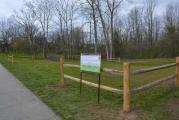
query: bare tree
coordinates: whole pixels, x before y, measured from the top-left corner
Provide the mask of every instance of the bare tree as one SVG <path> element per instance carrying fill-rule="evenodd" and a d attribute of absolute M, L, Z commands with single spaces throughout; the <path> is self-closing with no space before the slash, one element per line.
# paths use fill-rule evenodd
<path fill-rule="evenodd" d="M 114 57 L 113 56 L 113 47 L 114 33 L 114 19 L 115 13 L 117 13 L 118 8 L 122 2 L 124 0 L 106 0 L 109 13 L 110 19 L 110 29 L 111 33 L 110 37 L 111 35 L 110 48 L 110 58 Z"/>
<path fill-rule="evenodd" d="M 75 14 L 77 10 L 76 4 L 75 1 L 62 0 L 58 0 L 55 9 L 56 7 L 56 13 L 57 13 L 56 15 L 58 19 L 59 22 L 60 20 L 60 26 L 59 24 L 60 29 L 61 33 L 60 31 L 61 40 L 63 39 L 65 40 L 67 44 L 67 48 L 64 49 L 67 50 L 68 56 L 69 59 L 72 56 L 74 47 L 73 35 L 74 23 L 73 23 L 75 18 Z"/>
<path fill-rule="evenodd" d="M 47 46 L 48 44 L 49 30 L 50 25 L 53 18 L 54 4 L 55 2 L 52 0 L 38 0 L 33 2 L 32 3 L 33 8 L 32 6 L 32 8 L 34 13 L 36 17 L 36 18 L 40 24 L 43 34 L 44 38 L 43 45 L 43 50 L 44 58 L 47 58 L 47 52 L 48 46 Z"/>
<path fill-rule="evenodd" d="M 101 5 L 103 1 L 101 0 L 97 0 L 97 3 L 96 3 L 100 18 L 102 24 L 103 32 L 105 42 L 106 56 L 108 61 L 109 57 L 109 39 L 107 34 L 107 30 L 105 20 L 105 16 L 104 18 L 105 15 L 103 14 L 107 11 L 104 10 L 103 12 L 102 6 L 103 5 Z"/>
<path fill-rule="evenodd" d="M 153 35 L 154 29 L 154 13 L 156 6 L 157 5 L 156 0 L 146 0 L 146 10 L 145 14 L 144 18 L 145 16 L 145 20 L 147 27 L 146 25 L 147 29 L 147 38 L 149 42 L 150 47 L 154 46 L 153 45 L 154 33 Z"/>
<path fill-rule="evenodd" d="M 94 0 L 86 0 L 87 3 L 90 11 L 90 16 L 91 16 L 93 21 L 94 35 L 95 48 L 94 52 L 97 53 L 98 51 L 98 40 L 97 25 L 97 11 L 96 2 L 98 1 Z"/>
<path fill-rule="evenodd" d="M 0 28 L 1 32 L 1 36 L 3 40 L 3 43 L 4 47 L 3 45 L 4 49 L 4 52 L 9 52 L 9 45 L 8 47 L 9 40 L 10 34 L 9 36 L 8 27 L 7 20 L 6 19 L 2 19 L 0 23 L 0 26 L 1 30 Z"/>
<path fill-rule="evenodd" d="M 3 38 L 4 51 L 8 53 L 10 52 L 14 52 L 10 49 L 10 44 L 15 40 L 18 35 L 20 27 L 19 29 L 19 27 L 15 22 L 14 18 L 11 16 L 10 18 L 6 19 L 2 19 L 0 22 L 0 29 L 2 40 Z"/>
<path fill-rule="evenodd" d="M 168 51 L 167 52 L 166 54 L 170 54 L 170 57 L 174 57 L 178 55 L 179 47 L 178 49 L 179 41 L 178 37 L 179 33 L 179 6 L 173 4 L 169 4 L 167 7 L 166 11 L 165 20 L 165 31 L 166 35 L 165 33 L 166 36 L 165 37 L 167 45 L 166 44 L 167 48 L 168 49 L 164 48 Z"/>
<path fill-rule="evenodd" d="M 36 18 L 34 12 L 32 11 L 33 7 L 31 3 L 30 2 L 26 2 L 23 9 L 22 9 L 18 12 L 15 11 L 15 17 L 19 24 L 23 26 L 25 33 L 25 35 L 28 40 L 30 44 L 31 52 L 34 58 L 35 58 L 35 42 L 34 38 L 38 30 L 35 24 L 36 22 Z"/>
<path fill-rule="evenodd" d="M 129 26 L 130 38 L 129 38 L 132 43 L 132 49 L 136 52 L 140 53 L 142 52 L 143 44 L 143 38 L 144 34 L 143 29 L 144 29 L 143 22 L 143 9 L 141 9 L 136 7 L 132 9 L 128 16 L 128 22 Z"/>

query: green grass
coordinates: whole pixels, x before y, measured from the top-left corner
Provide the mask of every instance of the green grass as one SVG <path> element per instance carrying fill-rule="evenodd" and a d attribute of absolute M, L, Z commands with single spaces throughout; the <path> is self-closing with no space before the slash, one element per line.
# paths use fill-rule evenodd
<path fill-rule="evenodd" d="M 62 89 L 55 86 L 59 86 L 60 76 L 59 62 L 48 62 L 45 60 L 40 59 L 35 61 L 34 64 L 30 58 L 20 58 L 20 56 L 15 58 L 16 63 L 12 64 L 7 62 L 7 56 L 1 53 L 0 58 L 0 62 L 11 72 L 27 87 L 32 91 L 49 106 L 59 115 L 65 120 L 123 120 L 119 113 L 122 108 L 122 95 L 120 95 L 104 91 L 101 92 L 101 98 L 99 106 L 97 103 L 97 89 L 93 88 L 83 85 L 82 94 L 80 97 L 79 90 L 79 84 L 68 79 L 65 80 L 67 87 Z M 172 114 L 167 108 L 165 104 L 170 100 L 174 98 L 179 98 L 179 90 L 174 87 L 174 82 L 170 82 L 141 93 L 137 95 L 132 96 L 132 106 L 134 110 L 139 109 L 141 113 L 136 119 L 143 120 L 173 120 L 176 118 Z M 170 68 L 168 69 L 162 70 L 144 74 L 140 76 L 132 76 L 132 87 L 135 88 L 150 82 L 174 73 L 176 68 Z M 155 60 L 144 60 L 137 62 L 130 61 L 133 70 L 166 64 L 175 62 L 175 59 L 159 59 Z M 102 74 L 101 84 L 117 88 L 122 88 L 122 77 L 103 73 Z M 122 65 L 126 60 L 119 62 L 111 62 L 103 61 L 102 66 L 104 67 L 122 70 Z M 79 69 L 75 68 L 65 68 L 65 74 L 80 78 Z M 86 80 L 96 83 L 99 83 L 96 77 L 89 75 L 85 75 L 82 77 Z M 64 61 L 67 63 L 79 64 L 79 61 Z"/>

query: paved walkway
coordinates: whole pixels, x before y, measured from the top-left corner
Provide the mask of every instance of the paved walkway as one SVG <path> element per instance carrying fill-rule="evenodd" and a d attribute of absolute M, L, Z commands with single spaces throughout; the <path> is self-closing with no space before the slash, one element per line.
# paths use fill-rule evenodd
<path fill-rule="evenodd" d="M 62 120 L 54 114 L 51 109 L 50 109 L 42 102 L 31 92 L 26 88 L 10 73 L 1 65 L 0 66 L 0 120 Z"/>

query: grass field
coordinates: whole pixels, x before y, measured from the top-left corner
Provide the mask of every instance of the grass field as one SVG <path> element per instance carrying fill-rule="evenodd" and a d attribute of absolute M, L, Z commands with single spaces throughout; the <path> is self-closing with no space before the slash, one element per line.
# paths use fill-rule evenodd
<path fill-rule="evenodd" d="M 82 90 L 82 94 L 80 97 L 79 90 L 79 83 L 77 83 L 67 79 L 65 79 L 67 86 L 66 88 L 55 87 L 59 85 L 60 77 L 60 67 L 58 62 L 49 62 L 45 60 L 41 59 L 36 60 L 34 64 L 30 58 L 23 58 L 15 57 L 15 64 L 7 63 L 7 55 L 1 53 L 0 58 L 0 62 L 12 73 L 27 87 L 32 91 L 49 106 L 59 115 L 63 117 L 64 120 L 129 120 L 127 119 L 135 120 L 175 120 L 179 119 L 177 107 L 179 107 L 179 101 L 177 105 L 177 101 L 179 100 L 179 89 L 174 86 L 174 80 L 153 88 L 147 91 L 145 91 L 137 95 L 132 96 L 132 104 L 133 112 L 129 114 L 124 114 L 121 112 L 122 108 L 122 95 L 117 94 L 104 91 L 101 92 L 101 100 L 99 106 L 97 103 L 97 89 L 89 87 L 84 85 Z M 148 73 L 141 75 L 132 76 L 132 87 L 135 88 L 150 82 L 169 75 L 175 73 L 175 68 L 171 68 Z M 175 59 L 156 59 L 154 60 L 141 60 L 137 62 L 129 61 L 133 63 L 131 63 L 132 70 L 151 67 L 166 64 L 175 62 Z M 122 77 L 116 75 L 116 76 L 104 73 L 102 73 L 102 77 L 101 84 L 117 88 L 122 88 Z M 129 60 L 125 60 L 120 62 L 109 62 L 103 61 L 102 64 L 103 67 L 112 68 L 122 70 L 122 63 Z M 65 68 L 65 74 L 80 78 L 79 77 L 79 69 L 75 68 Z M 96 83 L 98 82 L 97 78 L 86 74 L 83 78 L 86 80 Z M 67 61 L 66 59 L 65 63 L 79 64 L 79 61 Z"/>

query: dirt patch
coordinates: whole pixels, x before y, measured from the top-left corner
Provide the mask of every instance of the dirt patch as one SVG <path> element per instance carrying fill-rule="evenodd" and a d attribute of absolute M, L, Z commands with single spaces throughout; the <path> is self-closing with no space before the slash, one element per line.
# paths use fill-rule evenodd
<path fill-rule="evenodd" d="M 103 108 L 99 106 L 94 106 L 89 108 L 89 112 L 93 115 L 96 114 L 94 115 L 99 117 L 95 119 L 98 120 L 98 119 L 101 120 L 134 120 L 138 118 L 141 118 L 143 115 L 142 111 L 140 109 L 136 109 L 132 110 L 133 111 L 129 113 L 125 113 L 121 110 L 120 109 L 116 110 L 111 109 Z"/>
<path fill-rule="evenodd" d="M 173 119 L 179 120 L 179 98 L 174 98 L 170 100 L 169 100 L 166 105 L 166 108 L 169 113 L 175 118 Z"/>
<path fill-rule="evenodd" d="M 135 120 L 137 118 L 141 118 L 145 115 L 144 114 L 139 108 L 136 108 L 134 109 L 130 112 L 128 113 L 124 113 L 123 110 L 120 110 L 119 115 L 118 116 L 123 118 L 120 120 Z"/>

